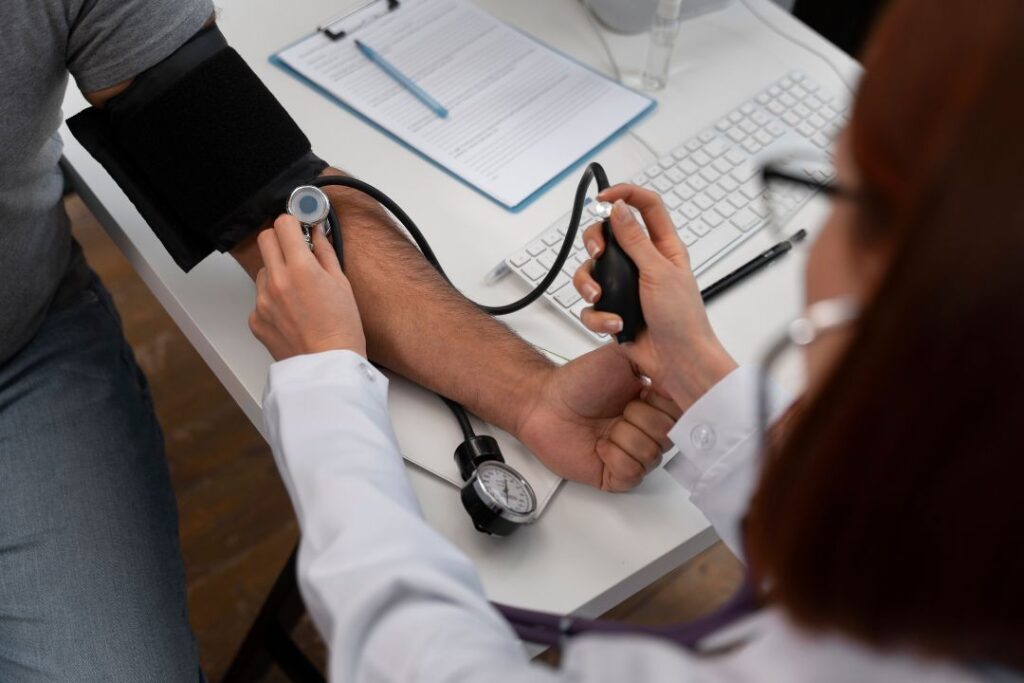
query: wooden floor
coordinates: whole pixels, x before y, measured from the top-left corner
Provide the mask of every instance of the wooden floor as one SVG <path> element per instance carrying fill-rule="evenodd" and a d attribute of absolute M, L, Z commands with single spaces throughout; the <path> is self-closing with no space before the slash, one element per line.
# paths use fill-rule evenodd
<path fill-rule="evenodd" d="M 155 406 L 165 432 L 167 455 L 179 507 L 181 541 L 189 584 L 189 605 L 204 670 L 212 682 L 219 681 L 299 535 L 287 496 L 279 479 L 268 447 L 77 197 L 71 196 L 66 203 L 75 234 L 94 269 L 99 273 L 112 294 L 124 320 L 125 332 L 151 384 Z M 667 623 L 687 619 L 711 610 L 734 590 L 743 572 L 736 559 L 719 543 L 699 557 L 611 612 L 614 617 L 642 623 Z M 308 620 L 297 629 L 297 641 L 320 665 L 325 652 Z M 274 670 L 261 680 L 268 683 L 287 680 Z"/>

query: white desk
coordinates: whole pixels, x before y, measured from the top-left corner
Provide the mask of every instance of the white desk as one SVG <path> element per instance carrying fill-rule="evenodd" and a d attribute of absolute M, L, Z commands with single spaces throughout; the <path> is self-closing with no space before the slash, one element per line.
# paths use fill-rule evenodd
<path fill-rule="evenodd" d="M 655 472 L 633 493 L 612 496 L 573 483 L 563 487 L 539 523 L 510 539 L 492 539 L 473 531 L 452 486 L 410 465 L 409 472 L 429 522 L 476 561 L 490 598 L 512 604 L 591 616 L 607 610 L 706 548 L 716 538 L 708 524 L 664 472 Z M 283 5 L 277 0 L 221 0 L 220 27 L 308 134 L 319 155 L 385 189 L 422 226 L 454 281 L 471 297 L 484 301 L 507 301 L 524 291 L 512 279 L 487 288 L 481 278 L 493 265 L 569 208 L 576 172 L 521 213 L 512 215 L 459 183 L 269 63 L 270 54 L 307 33 L 352 2 L 344 0 L 311 0 Z M 65 155 L 87 203 L 162 304 L 255 425 L 262 429 L 259 403 L 270 358 L 249 333 L 246 320 L 253 303 L 253 284 L 229 257 L 211 257 L 187 277 L 178 270 L 114 182 L 64 129 Z M 822 60 L 770 31 L 741 4 L 687 23 L 681 31 L 670 88 L 659 96 L 659 109 L 634 130 L 661 151 L 666 151 L 791 68 L 800 68 L 840 96 L 846 89 Z M 799 309 L 801 259 L 790 258 L 712 304 L 711 317 L 727 346 L 741 362 L 755 361 L 766 341 Z M 480 0 L 488 10 L 599 69 L 608 70 L 607 58 L 576 0 Z M 569 357 L 591 348 L 587 339 L 541 304 L 507 319 L 525 338 Z M 852 82 L 859 67 L 833 46 L 764 0 L 750 0 L 782 28 L 826 55 Z M 650 154 L 635 140 L 625 135 L 597 155 L 614 180 L 626 179 L 652 162 Z M 645 56 L 646 37 L 608 36 L 619 63 L 626 68 L 639 68 Z M 764 235 L 750 241 L 701 280 L 711 280 L 765 248 L 770 240 Z M 64 106 L 67 117 L 84 107 L 84 101 L 72 86 Z M 400 437 L 416 434 L 415 420 L 397 424 Z M 447 452 L 456 442 L 454 427 L 451 441 L 437 445 Z"/>

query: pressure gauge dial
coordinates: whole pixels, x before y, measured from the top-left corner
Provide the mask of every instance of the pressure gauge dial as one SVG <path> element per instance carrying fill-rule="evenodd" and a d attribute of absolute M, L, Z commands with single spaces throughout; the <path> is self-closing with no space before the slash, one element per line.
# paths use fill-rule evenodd
<path fill-rule="evenodd" d="M 509 535 L 521 525 L 533 522 L 537 511 L 537 501 L 535 493 L 525 478 L 505 463 L 497 461 L 487 461 L 479 464 L 462 489 L 462 500 L 477 529 L 483 532 L 498 535 Z"/>
<path fill-rule="evenodd" d="M 331 223 L 328 219 L 331 206 L 326 194 L 318 187 L 306 185 L 298 187 L 291 193 L 287 205 L 287 212 L 299 220 L 305 240 L 312 251 L 313 245 L 311 230 L 318 225 L 323 225 L 325 235 L 329 235 L 331 231 Z"/>

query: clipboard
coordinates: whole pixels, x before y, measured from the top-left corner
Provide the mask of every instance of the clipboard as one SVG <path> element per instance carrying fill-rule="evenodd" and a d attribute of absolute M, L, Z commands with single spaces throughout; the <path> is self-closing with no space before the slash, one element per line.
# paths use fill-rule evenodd
<path fill-rule="evenodd" d="M 272 56 L 270 61 L 466 185 L 512 212 L 522 210 L 567 174 L 653 110 L 656 101 L 630 89 L 463 0 L 372 0 L 323 23 L 318 29 Z M 434 96 L 451 98 L 450 118 L 438 121 L 397 84 L 353 48 L 354 37 L 370 41 Z M 488 59 L 509 57 L 509 71 L 499 71 L 500 60 L 495 60 L 493 77 L 479 93 L 472 90 L 472 83 L 459 81 L 460 70 L 474 54 L 473 36 L 480 34 L 498 49 L 483 54 Z M 544 91 L 545 82 L 533 82 L 533 73 L 539 78 L 559 78 L 578 92 L 595 94 L 585 112 L 569 109 L 581 101 L 570 93 L 561 98 L 557 90 Z M 469 28 L 457 37 L 466 44 L 435 50 L 429 39 L 443 30 L 445 20 Z M 526 106 L 503 101 L 509 92 L 527 92 Z M 410 52 L 424 55 L 424 65 L 408 58 Z M 527 63 L 512 62 L 512 54 L 522 54 Z M 558 112 L 565 112 L 569 120 L 557 121 Z M 480 142 L 486 134 L 495 136 L 490 141 Z"/>

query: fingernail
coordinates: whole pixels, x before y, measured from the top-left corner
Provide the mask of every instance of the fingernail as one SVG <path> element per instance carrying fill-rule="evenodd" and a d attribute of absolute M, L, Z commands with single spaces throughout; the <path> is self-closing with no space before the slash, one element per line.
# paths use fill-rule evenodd
<path fill-rule="evenodd" d="M 604 328 L 607 332 L 612 333 L 617 333 L 622 331 L 623 327 L 623 323 L 621 319 L 616 318 L 605 321 Z"/>
<path fill-rule="evenodd" d="M 631 216 L 628 208 L 624 202 L 621 199 L 614 202 L 612 210 L 612 216 L 616 221 L 620 222 L 628 220 Z"/>
<path fill-rule="evenodd" d="M 591 258 L 595 258 L 599 255 L 600 249 L 598 243 L 594 240 L 587 240 L 586 245 L 586 249 Z"/>
<path fill-rule="evenodd" d="M 585 300 L 589 303 L 594 303 L 599 293 L 598 288 L 594 284 L 586 283 L 582 288 L 582 293 Z"/>

